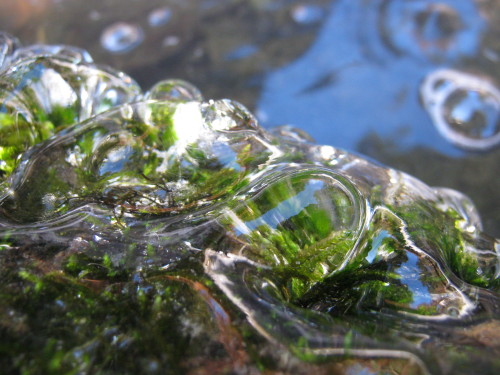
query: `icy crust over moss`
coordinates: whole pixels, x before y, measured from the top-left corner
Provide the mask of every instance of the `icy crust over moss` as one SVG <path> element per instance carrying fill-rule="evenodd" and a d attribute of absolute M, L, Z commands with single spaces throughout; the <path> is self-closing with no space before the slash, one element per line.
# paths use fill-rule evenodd
<path fill-rule="evenodd" d="M 265 131 L 242 105 L 227 99 L 205 101 L 195 87 L 179 80 L 162 81 L 145 93 L 125 74 L 95 65 L 85 51 L 65 46 L 21 46 L 18 41 L 4 33 L 0 50 L 0 262 L 2 273 L 0 328 L 10 347 L 0 347 L 1 365 L 11 371 L 30 371 L 41 368 L 53 373 L 161 373 L 167 368 L 175 372 L 204 371 L 218 365 L 222 373 L 258 373 L 264 371 L 343 371 L 347 373 L 358 366 L 374 371 L 398 371 L 399 359 L 410 360 L 401 371 L 465 374 L 476 368 L 500 369 L 493 353 L 498 350 L 498 335 L 499 299 L 499 241 L 481 233 L 481 222 L 472 202 L 458 191 L 430 187 L 415 178 L 329 146 L 316 145 L 304 131 L 285 126 Z"/>

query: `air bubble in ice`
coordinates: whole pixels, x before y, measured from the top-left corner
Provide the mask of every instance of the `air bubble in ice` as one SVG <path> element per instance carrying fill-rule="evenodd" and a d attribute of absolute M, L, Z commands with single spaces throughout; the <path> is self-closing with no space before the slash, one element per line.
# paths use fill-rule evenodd
<path fill-rule="evenodd" d="M 4 32 L 0 32 L 0 70 L 5 62 L 14 52 L 20 46 L 20 42 L 14 37 Z"/>
<path fill-rule="evenodd" d="M 167 80 L 159 82 L 150 89 L 145 95 L 145 99 L 159 100 L 176 101 L 201 101 L 203 100 L 201 92 L 193 85 L 188 82 L 180 80 Z"/>
<path fill-rule="evenodd" d="M 429 4 L 429 5 L 415 14 L 415 25 L 418 39 L 439 44 L 445 44 L 453 38 L 457 32 L 463 28 L 463 24 L 459 14 L 456 10 L 443 4 Z"/>
<path fill-rule="evenodd" d="M 12 61 L 38 57 L 45 57 L 56 56 L 60 59 L 67 59 L 73 63 L 78 64 L 83 62 L 92 64 L 93 60 L 88 52 L 80 48 L 71 46 L 61 45 L 46 45 L 38 44 L 17 49 L 12 57 Z"/>
<path fill-rule="evenodd" d="M 143 31 L 140 26 L 123 22 L 118 22 L 106 28 L 101 35 L 101 45 L 107 50 L 113 53 L 126 53 L 137 47 L 142 41 L 144 37 Z"/>

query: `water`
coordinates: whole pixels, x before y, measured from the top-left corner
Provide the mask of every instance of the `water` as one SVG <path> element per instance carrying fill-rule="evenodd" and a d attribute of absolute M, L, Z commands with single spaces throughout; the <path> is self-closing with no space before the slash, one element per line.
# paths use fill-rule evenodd
<path fill-rule="evenodd" d="M 307 133 L 289 125 L 266 130 L 245 106 L 229 99 L 205 100 L 199 90 L 188 82 L 173 79 L 161 81 L 145 92 L 125 73 L 95 65 L 83 50 L 49 46 L 23 47 L 9 35 L 3 35 L 4 66 L 0 74 L 1 101 L 0 132 L 0 199 L 1 335 L 10 346 L 1 349 L 0 361 L 5 371 L 153 373 L 206 371 L 215 367 L 224 373 L 260 373 L 266 370 L 299 373 L 361 373 L 468 374 L 474 371 L 495 374 L 500 368 L 495 358 L 499 315 L 500 241 L 485 234 L 477 209 L 469 198 L 456 190 L 432 187 L 414 177 L 333 146 L 316 144 Z M 446 109 L 472 100 L 476 112 L 484 111 L 483 122 L 491 118 L 495 101 L 487 99 L 489 85 L 445 70 L 436 81 L 428 77 L 422 96 L 434 105 L 445 90 L 460 90 L 442 102 Z M 449 109 L 443 117 L 454 128 L 474 120 L 460 109 Z M 491 132 L 472 133 L 476 139 L 486 140 Z M 462 94 L 465 87 L 484 96 Z"/>
<path fill-rule="evenodd" d="M 406 134 L 397 140 L 400 147 L 428 146 L 455 155 L 457 151 L 443 138 L 438 135 L 428 116 L 420 107 L 418 91 L 420 81 L 437 67 L 445 62 L 449 63 L 475 54 L 480 47 L 480 36 L 485 23 L 478 17 L 478 8 L 470 1 L 447 2 L 417 1 L 374 1 L 367 5 L 362 1 L 339 1 L 332 4 L 331 17 L 327 20 L 313 45 L 301 58 L 267 76 L 263 93 L 259 100 L 258 110 L 272 120 L 272 124 L 289 123 L 294 125 L 305 124 L 311 135 L 327 143 L 355 151 L 366 135 L 372 133 L 391 139 L 391 134 L 404 130 Z M 322 134 L 326 117 L 334 130 Z"/>
<path fill-rule="evenodd" d="M 238 47 L 234 50 L 226 54 L 226 59 L 229 60 L 235 60 L 244 59 L 249 57 L 256 53 L 258 50 L 257 46 L 251 45 L 244 45 Z"/>

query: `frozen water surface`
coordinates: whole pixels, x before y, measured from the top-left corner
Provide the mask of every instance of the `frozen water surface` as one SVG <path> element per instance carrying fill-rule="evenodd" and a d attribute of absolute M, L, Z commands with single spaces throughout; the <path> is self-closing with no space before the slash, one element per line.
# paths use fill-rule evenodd
<path fill-rule="evenodd" d="M 2 367 L 8 372 L 155 373 L 204 373 L 214 367 L 221 373 L 385 373 L 444 374 L 497 373 L 500 258 L 500 241 L 485 234 L 473 201 L 458 191 L 430 186 L 405 173 L 332 146 L 315 144 L 307 133 L 288 125 L 266 131 L 243 105 L 228 99 L 204 99 L 199 90 L 187 81 L 173 79 L 161 81 L 145 92 L 126 74 L 94 64 L 86 52 L 72 47 L 50 46 L 23 47 L 13 38 L 3 33 L 3 66 L 0 75 L 0 201 L 1 333 L 9 347 L 0 347 Z M 446 131 L 469 135 L 477 142 L 497 137 L 489 124 L 497 112 L 496 90 L 490 85 L 455 72 L 443 71 L 423 82 L 422 97 L 432 117 L 437 105 L 445 113 L 438 118 L 451 126 Z M 458 131 L 476 117 L 457 107 L 470 104 L 481 116 L 480 131 Z"/>
<path fill-rule="evenodd" d="M 498 120 L 499 2 L 492 0 L 306 0 L 190 0 L 136 0 L 40 1 L 0 2 L 1 27 L 20 37 L 24 44 L 7 34 L 0 34 L 0 268 L 0 336 L 7 345 L 0 347 L 0 365 L 4 373 L 20 373 L 357 374 L 499 374 L 498 240 L 489 235 L 499 236 Z M 115 51 L 101 45 L 102 34 L 117 24 L 133 27 L 111 35 Z"/>

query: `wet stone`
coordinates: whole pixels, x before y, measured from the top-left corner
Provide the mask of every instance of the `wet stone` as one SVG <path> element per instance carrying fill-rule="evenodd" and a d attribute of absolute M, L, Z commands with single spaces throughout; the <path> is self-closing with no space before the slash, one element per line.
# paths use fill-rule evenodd
<path fill-rule="evenodd" d="M 0 363 L 7 373 L 98 373 L 205 373 L 210 372 L 251 374 L 278 372 L 350 374 L 354 371 L 441 374 L 498 373 L 500 367 L 495 359 L 498 345 L 495 335 L 481 333 L 497 329 L 500 315 L 500 242 L 482 232 L 482 225 L 473 203 L 465 195 L 450 189 L 431 187 L 411 176 L 328 145 L 317 145 L 305 132 L 286 125 L 267 132 L 243 105 L 231 100 L 205 100 L 195 86 L 180 80 L 164 80 L 144 93 L 126 74 L 95 66 L 85 51 L 63 46 L 12 47 L 12 39 L 3 38 L 4 66 L 0 73 L 0 300 L 0 331 L 8 346 L 0 346 Z M 465 134 L 476 142 L 490 142 L 495 132 L 480 126 L 493 118 L 492 90 L 471 77 L 444 72 L 425 81 L 423 91 L 429 112 L 450 124 L 447 133 L 475 121 L 479 123 Z"/>

